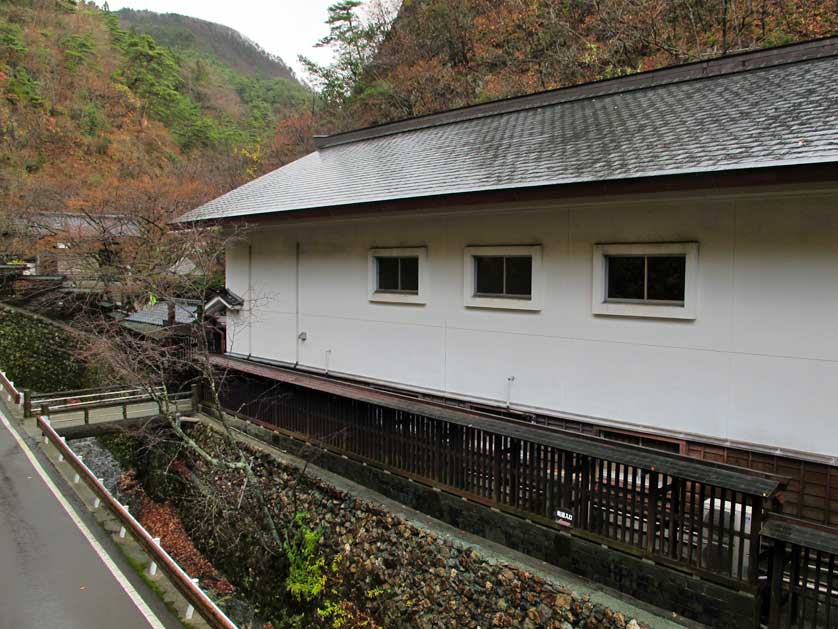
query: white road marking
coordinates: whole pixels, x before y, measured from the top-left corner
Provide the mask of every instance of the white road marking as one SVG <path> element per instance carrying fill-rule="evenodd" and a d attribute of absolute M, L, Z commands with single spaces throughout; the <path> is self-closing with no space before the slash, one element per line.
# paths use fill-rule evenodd
<path fill-rule="evenodd" d="M 87 540 L 93 549 L 134 604 L 145 618 L 149 625 L 155 629 L 165 629 L 164 625 L 150 608 L 116 565 L 69 503 L 64 497 L 39 463 L 30 449 L 0 410 L 0 421 L 11 434 L 28 459 L 35 470 L 47 486 L 73 522 Z"/>

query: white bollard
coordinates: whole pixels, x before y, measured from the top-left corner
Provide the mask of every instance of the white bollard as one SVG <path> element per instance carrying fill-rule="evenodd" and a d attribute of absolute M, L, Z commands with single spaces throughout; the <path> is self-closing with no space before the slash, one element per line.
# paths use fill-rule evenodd
<path fill-rule="evenodd" d="M 124 526 L 120 527 L 119 536 L 120 539 L 124 539 L 126 535 L 126 530 Z"/>

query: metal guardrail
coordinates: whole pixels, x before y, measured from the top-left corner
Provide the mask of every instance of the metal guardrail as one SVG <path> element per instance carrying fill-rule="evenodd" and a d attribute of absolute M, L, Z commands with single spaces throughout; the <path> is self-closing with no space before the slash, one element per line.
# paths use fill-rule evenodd
<path fill-rule="evenodd" d="M 114 514 L 124 527 L 148 554 L 154 563 L 164 573 L 183 596 L 191 607 L 212 627 L 219 629 L 237 629 L 237 627 L 197 584 L 155 540 L 124 506 L 119 503 L 52 427 L 48 417 L 40 415 L 37 419 L 37 424 L 47 442 L 52 444 L 101 502 Z M 186 617 L 191 615 L 187 609 Z"/>
<path fill-rule="evenodd" d="M 6 394 L 8 401 L 17 405 L 21 405 L 22 396 L 21 392 L 14 386 L 14 384 L 3 371 L 0 371 L 0 385 Z"/>

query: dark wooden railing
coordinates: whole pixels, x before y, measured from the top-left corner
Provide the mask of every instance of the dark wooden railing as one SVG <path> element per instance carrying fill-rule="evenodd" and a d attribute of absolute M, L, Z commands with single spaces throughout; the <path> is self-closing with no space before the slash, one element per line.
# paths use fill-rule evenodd
<path fill-rule="evenodd" d="M 768 626 L 772 628 L 827 629 L 838 629 L 838 532 L 833 528 L 821 527 L 785 516 L 772 515 L 766 521 L 762 531 L 771 554 L 768 579 L 770 585 Z"/>
<path fill-rule="evenodd" d="M 716 580 L 756 590 L 761 521 L 766 504 L 780 485 L 776 479 L 641 448 L 459 412 L 434 412 L 414 401 L 398 401 L 370 392 L 347 397 L 309 388 L 239 379 L 221 389 L 221 400 L 225 409 L 242 417 L 357 460 L 371 464 L 549 526 L 567 527 L 568 532 Z"/>

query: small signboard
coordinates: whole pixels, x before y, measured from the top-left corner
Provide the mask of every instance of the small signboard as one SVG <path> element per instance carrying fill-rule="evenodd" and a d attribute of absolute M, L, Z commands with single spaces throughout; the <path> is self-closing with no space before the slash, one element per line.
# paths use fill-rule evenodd
<path fill-rule="evenodd" d="M 558 524 L 569 527 L 573 525 L 573 514 L 567 511 L 565 511 L 560 509 L 556 511 L 556 520 Z"/>

